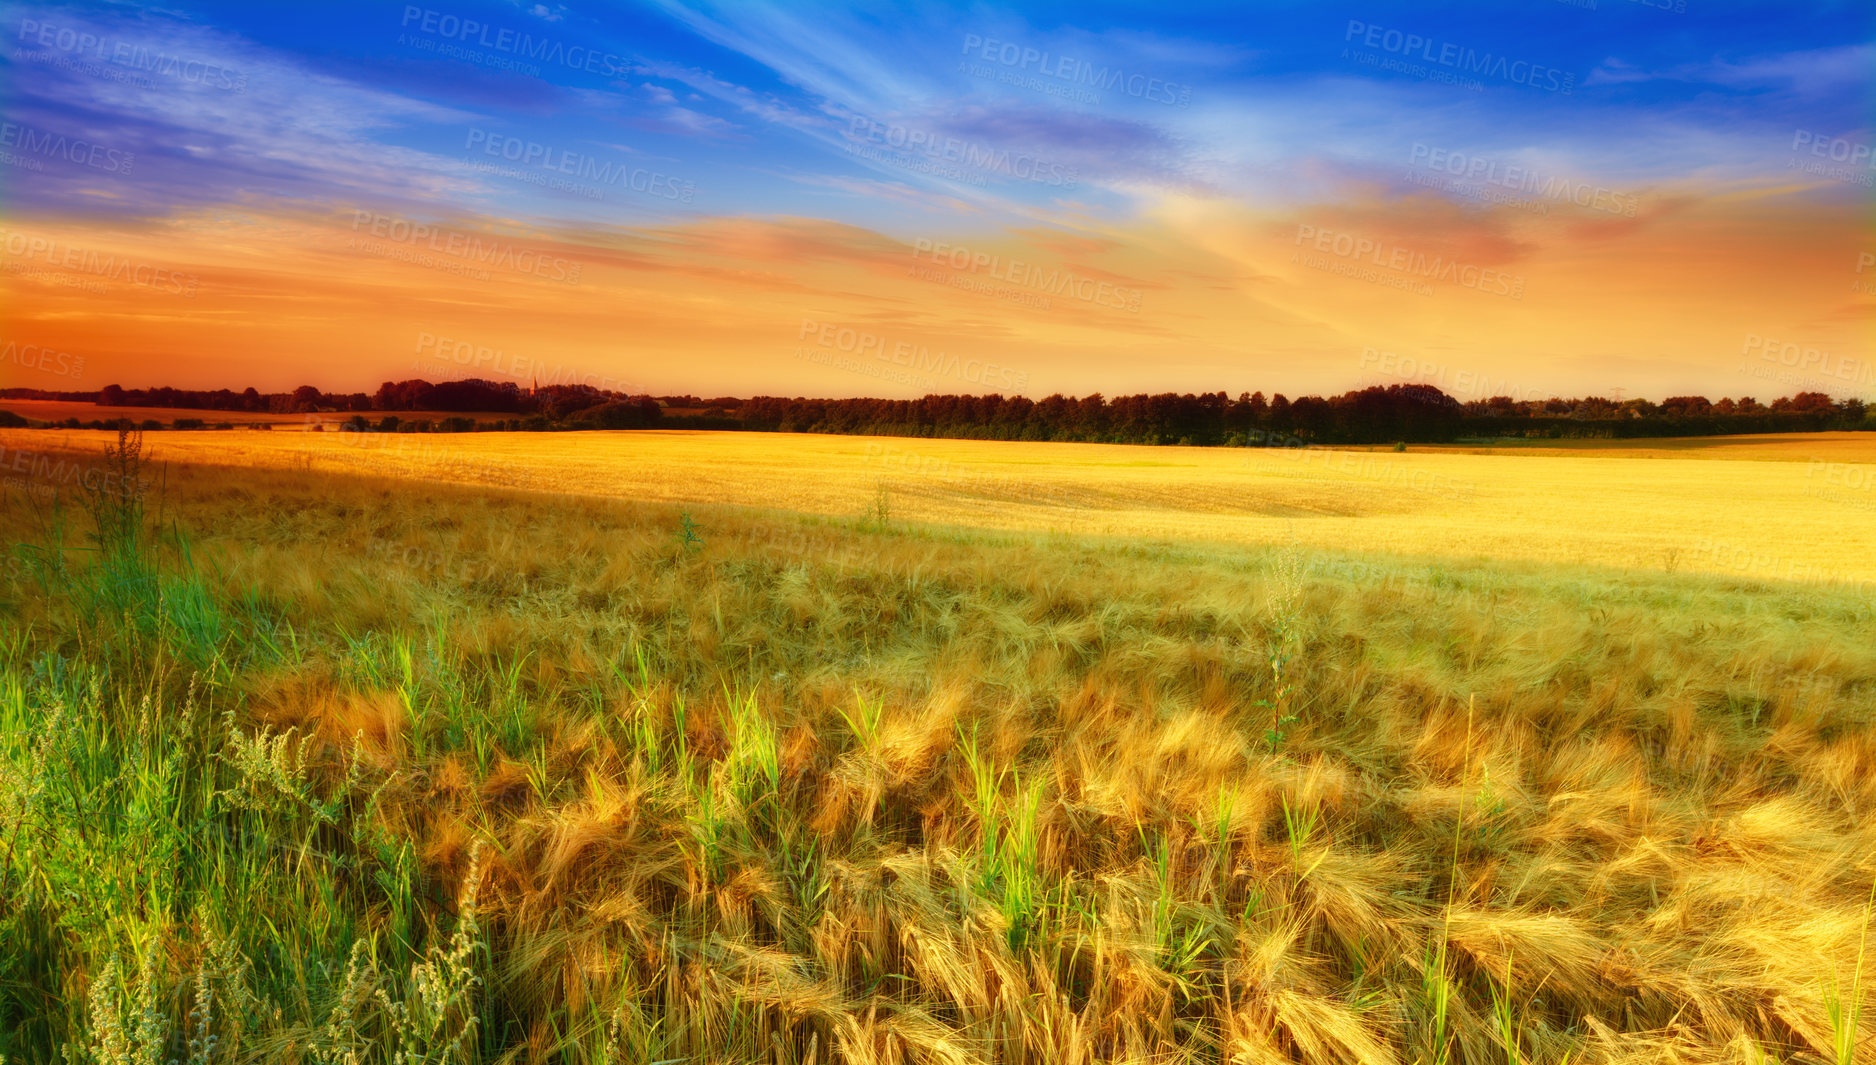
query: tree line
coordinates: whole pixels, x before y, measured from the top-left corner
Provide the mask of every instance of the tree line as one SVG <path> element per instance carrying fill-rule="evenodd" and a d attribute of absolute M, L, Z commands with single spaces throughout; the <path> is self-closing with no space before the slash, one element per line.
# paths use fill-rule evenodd
<path fill-rule="evenodd" d="M 1674 397 L 1657 404 L 1641 398 L 1619 402 L 1600 397 L 1519 401 L 1503 396 L 1463 404 L 1432 385 L 1398 384 L 1371 387 L 1330 397 L 1241 394 L 1233 400 L 1224 393 L 1067 397 L 1055 395 L 1035 402 L 1022 397 L 934 395 L 915 400 L 753 398 L 740 405 L 739 418 L 744 427 L 760 430 L 997 439 L 1240 446 L 1290 446 L 1313 444 L 1439 443 L 1477 437 L 1645 437 L 1876 428 L 1860 399 L 1837 401 L 1822 393 L 1803 393 L 1764 404 L 1750 398 L 1709 401 L 1703 397 Z"/>
<path fill-rule="evenodd" d="M 996 395 L 930 395 L 911 400 L 664 396 L 629 395 L 584 385 L 553 385 L 525 391 L 514 383 L 467 379 L 441 382 L 414 380 L 383 383 L 375 393 L 327 393 L 308 385 L 286 393 L 107 386 L 95 393 L 5 389 L 0 397 L 92 401 L 103 407 L 150 407 L 235 413 L 352 413 L 352 427 L 408 431 L 488 429 L 723 428 L 769 431 L 1018 440 L 1245 446 L 1292 446 L 1316 444 L 1441 443 L 1473 438 L 1654 437 L 1876 428 L 1865 403 L 1809 391 L 1763 404 L 1750 397 L 1709 399 L 1695 396 L 1618 401 L 1596 396 L 1522 401 L 1503 396 L 1463 403 L 1430 384 L 1372 386 L 1334 396 L 1203 393 L 1031 398 Z M 384 415 L 390 411 L 512 416 L 491 421 L 452 417 L 430 421 Z"/>

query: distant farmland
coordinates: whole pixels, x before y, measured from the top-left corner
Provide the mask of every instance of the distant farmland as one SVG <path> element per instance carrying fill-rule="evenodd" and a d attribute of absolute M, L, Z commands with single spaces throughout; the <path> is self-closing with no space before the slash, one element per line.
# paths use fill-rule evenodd
<path fill-rule="evenodd" d="M 159 459 L 231 466 L 337 472 L 658 502 L 774 508 L 832 517 L 860 515 L 884 498 L 894 519 L 914 523 L 1211 544 L 1301 544 L 1338 550 L 1430 558 L 1482 558 L 1858 586 L 1876 579 L 1876 434 L 1840 433 L 1657 442 L 1632 447 L 1591 440 L 1578 449 L 1255 449 L 998 442 L 710 432 L 396 434 L 237 432 L 152 434 L 148 444 Z M 0 431 L 0 445 L 31 451 L 77 442 L 96 449 L 107 434 Z"/>
<path fill-rule="evenodd" d="M 283 428 L 296 428 L 314 425 L 337 426 L 353 416 L 351 412 L 280 413 L 158 407 L 120 406 L 101 406 L 95 403 L 62 400 L 0 399 L 0 410 L 10 411 L 32 421 L 59 422 L 74 418 L 85 423 L 129 419 L 135 422 L 155 421 L 167 426 L 180 419 L 194 419 L 211 426 L 225 423 L 236 426 L 265 424 Z M 363 415 L 375 423 L 388 416 L 410 419 L 468 418 L 481 422 L 516 417 L 511 414 L 474 412 L 366 411 Z"/>

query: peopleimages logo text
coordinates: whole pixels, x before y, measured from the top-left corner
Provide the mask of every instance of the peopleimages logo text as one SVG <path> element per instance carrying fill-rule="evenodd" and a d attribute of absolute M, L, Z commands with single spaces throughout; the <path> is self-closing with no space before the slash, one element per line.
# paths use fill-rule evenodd
<path fill-rule="evenodd" d="M 510 29 L 499 29 L 479 21 L 408 4 L 403 11 L 402 28 L 447 41 L 471 44 L 487 49 L 603 76 L 619 76 L 628 72 L 629 62 L 619 55 L 601 52 L 583 44 L 568 45 L 550 38 L 539 38 Z"/>
<path fill-rule="evenodd" d="M 1552 202 L 1565 200 L 1578 206 L 1634 218 L 1639 208 L 1638 198 L 1614 190 L 1516 165 L 1501 165 L 1498 161 L 1451 151 L 1417 142 L 1412 147 L 1410 158 L 1414 164 L 1463 179 L 1534 195 Z"/>
<path fill-rule="evenodd" d="M 1368 262 L 1376 267 L 1418 278 L 1451 283 L 1486 294 L 1506 296 L 1515 300 L 1522 298 L 1526 281 L 1523 276 L 1435 255 L 1430 256 L 1420 251 L 1361 234 L 1324 229 L 1299 223 L 1294 243 L 1352 262 Z"/>
<path fill-rule="evenodd" d="M 1077 184 L 1077 169 L 1048 161 L 1028 152 L 994 148 L 925 130 L 877 121 L 868 117 L 855 115 L 848 134 L 855 140 L 882 146 L 909 156 L 923 156 L 931 160 L 1072 190 Z M 854 141 L 849 141 L 849 151 L 855 147 Z"/>
<path fill-rule="evenodd" d="M 112 173 L 128 174 L 135 159 L 134 153 L 121 151 L 78 138 L 72 138 L 12 122 L 0 123 L 0 148 L 15 149 L 25 153 L 63 159 L 69 162 Z"/>
<path fill-rule="evenodd" d="M 815 347 L 858 357 L 870 354 L 877 361 L 910 368 L 925 374 L 957 378 L 975 384 L 995 387 L 998 381 L 1015 392 L 1027 386 L 1028 373 L 975 358 L 966 359 L 941 351 L 934 352 L 925 345 L 895 340 L 877 333 L 803 318 L 797 341 L 812 341 Z M 802 357 L 805 349 L 797 348 L 796 356 Z"/>
<path fill-rule="evenodd" d="M 1350 19 L 1345 36 L 1345 42 L 1356 42 L 1362 46 L 1483 77 L 1489 77 L 1565 95 L 1573 94 L 1575 74 L 1525 60 L 1515 60 L 1488 52 L 1481 53 L 1472 48 Z"/>
<path fill-rule="evenodd" d="M 0 245 L 8 256 L 18 259 L 42 261 L 50 267 L 74 270 L 97 278 L 134 284 L 191 298 L 195 295 L 200 276 L 114 254 L 107 254 L 36 235 L 0 229 Z"/>
<path fill-rule="evenodd" d="M 77 377 L 82 371 L 85 361 L 82 356 L 74 356 L 70 353 L 35 344 L 20 344 L 9 339 L 0 350 L 0 363 L 11 363 L 27 369 L 55 375 Z"/>
<path fill-rule="evenodd" d="M 489 239 L 375 212 L 357 210 L 351 230 L 402 245 L 423 248 L 431 252 L 478 265 L 506 269 L 555 281 L 578 283 L 582 264 L 507 241 Z"/>
<path fill-rule="evenodd" d="M 173 78 L 185 82 L 228 91 L 244 91 L 247 85 L 247 75 L 213 62 L 157 51 L 135 43 L 97 35 L 88 31 L 31 19 L 22 19 L 18 40 L 70 55 L 86 57 L 138 72 Z"/>
<path fill-rule="evenodd" d="M 1135 312 L 1139 309 L 1142 290 L 1088 277 L 1079 276 L 1068 270 L 1045 268 L 1039 265 L 947 243 L 936 243 L 928 239 L 918 239 L 914 246 L 914 259 L 928 258 L 932 263 L 949 266 L 953 271 L 984 272 L 991 278 L 1056 296 L 1067 297 L 1112 308 Z"/>
<path fill-rule="evenodd" d="M 1790 150 L 1795 153 L 1803 151 L 1815 157 L 1876 170 L 1876 153 L 1869 144 L 1854 142 L 1842 137 L 1830 137 L 1807 130 L 1796 130 Z"/>
<path fill-rule="evenodd" d="M 607 161 L 603 162 L 594 156 L 478 129 L 468 131 L 465 149 L 523 166 L 571 176 L 603 186 L 612 185 L 653 196 L 690 203 L 695 193 L 695 185 L 645 168 L 633 168 Z"/>
<path fill-rule="evenodd" d="M 1081 59 L 976 34 L 965 34 L 962 54 L 1006 67 L 1024 73 L 1033 73 L 1074 85 L 1083 85 L 1107 91 L 1118 91 L 1137 99 L 1186 107 L 1190 102 L 1193 87 L 1137 72 L 1130 74 L 1119 67 L 1100 65 Z"/>

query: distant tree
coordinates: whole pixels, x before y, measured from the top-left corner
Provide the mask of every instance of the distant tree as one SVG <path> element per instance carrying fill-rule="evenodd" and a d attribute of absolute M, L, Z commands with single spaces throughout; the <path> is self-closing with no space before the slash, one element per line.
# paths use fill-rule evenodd
<path fill-rule="evenodd" d="M 1316 396 L 1302 396 L 1290 404 L 1291 430 L 1295 435 L 1308 440 L 1329 440 L 1332 423 L 1332 409 L 1326 400 Z"/>
<path fill-rule="evenodd" d="M 431 410 L 431 397 L 434 387 L 428 381 L 413 379 L 400 382 L 384 382 L 373 397 L 372 406 L 374 410 Z"/>
<path fill-rule="evenodd" d="M 600 405 L 615 397 L 591 385 L 579 384 L 541 386 L 532 398 L 533 408 L 551 420 L 563 420 L 575 412 Z"/>
<path fill-rule="evenodd" d="M 459 380 L 440 382 L 430 388 L 425 409 L 455 412 L 487 411 L 516 412 L 520 410 L 522 397 L 517 383 L 511 381 L 499 383 L 477 378 L 467 378 Z"/>
<path fill-rule="evenodd" d="M 1788 408 L 1797 413 L 1827 413 L 1836 411 L 1836 403 L 1829 395 L 1821 392 L 1802 392 L 1791 397 Z"/>
<path fill-rule="evenodd" d="M 121 386 L 114 384 L 109 384 L 100 389 L 97 398 L 98 405 L 114 407 L 127 405 L 125 393 Z"/>
<path fill-rule="evenodd" d="M 630 400 L 612 401 L 580 411 L 569 420 L 575 427 L 595 429 L 627 429 L 642 428 L 658 423 L 662 413 L 657 401 L 649 397 L 640 397 Z"/>

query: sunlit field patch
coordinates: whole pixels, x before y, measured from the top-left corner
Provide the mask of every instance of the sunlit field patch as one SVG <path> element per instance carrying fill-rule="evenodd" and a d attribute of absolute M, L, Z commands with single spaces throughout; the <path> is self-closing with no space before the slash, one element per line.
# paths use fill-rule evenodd
<path fill-rule="evenodd" d="M 1225 545 L 1297 543 L 1349 552 L 1580 564 L 1640 571 L 1686 572 L 1862 587 L 1876 575 L 1876 439 L 1864 432 L 1656 443 L 1590 450 L 1494 451 L 1156 447 L 714 432 L 400 434 L 237 431 L 151 434 L 149 447 L 159 460 L 499 486 L 545 493 L 677 503 L 740 505 L 843 518 L 864 512 L 886 491 L 894 516 L 913 523 Z M 13 451 L 102 446 L 109 434 L 0 431 L 0 445 Z M 1683 454 L 1717 461 L 1665 460 Z"/>

